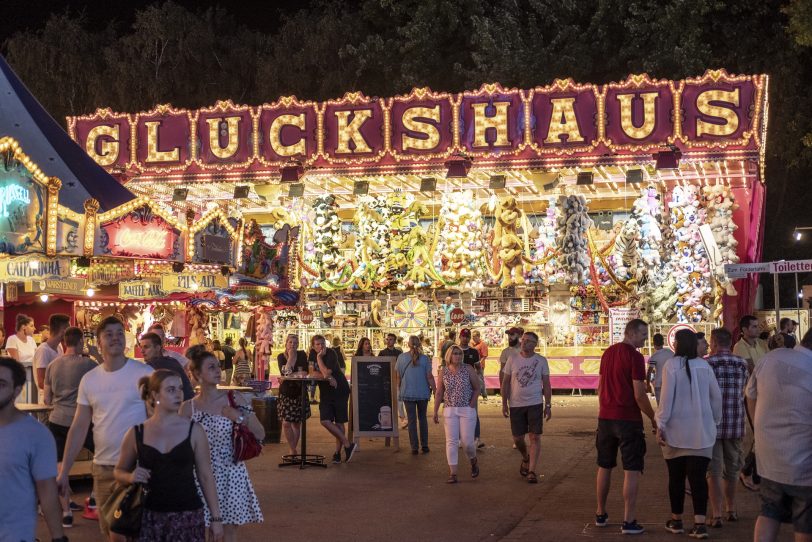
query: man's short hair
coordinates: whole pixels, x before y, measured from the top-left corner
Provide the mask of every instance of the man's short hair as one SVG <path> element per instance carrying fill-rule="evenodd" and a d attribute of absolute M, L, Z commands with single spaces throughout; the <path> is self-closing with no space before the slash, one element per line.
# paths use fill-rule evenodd
<path fill-rule="evenodd" d="M 628 322 L 624 329 L 624 333 L 636 332 L 642 327 L 647 327 L 648 323 L 641 319 L 635 318 Z"/>
<path fill-rule="evenodd" d="M 233 339 L 231 336 L 227 336 L 225 339 L 225 345 L 232 345 L 233 341 Z"/>
<path fill-rule="evenodd" d="M 155 333 L 149 332 L 141 335 L 141 340 L 146 340 L 151 342 L 155 346 L 162 346 L 163 342 L 160 336 Z"/>
<path fill-rule="evenodd" d="M 26 381 L 26 374 L 24 366 L 16 360 L 10 357 L 2 356 L 0 359 L 0 367 L 5 367 L 10 370 L 12 377 L 12 386 L 15 388 L 23 386 Z"/>
<path fill-rule="evenodd" d="M 392 337 L 393 338 L 396 340 L 398 339 L 397 335 L 391 332 L 390 332 L 386 334 L 386 338 Z"/>
<path fill-rule="evenodd" d="M 721 328 L 716 328 L 711 331 L 711 340 L 715 342 L 719 347 L 729 348 L 732 344 L 732 335 L 730 331 L 726 328 L 720 327 Z"/>
<path fill-rule="evenodd" d="M 83 332 L 80 328 L 76 327 L 68 327 L 64 334 L 64 338 L 65 344 L 69 347 L 77 347 L 83 339 Z"/>
<path fill-rule="evenodd" d="M 157 329 L 161 331 L 165 331 L 165 330 L 164 326 L 160 323 L 153 323 L 148 329 L 148 331 L 151 331 Z"/>
<path fill-rule="evenodd" d="M 780 319 L 779 324 L 779 330 L 783 330 L 786 326 L 792 322 L 793 321 L 789 318 L 785 317 Z"/>
<path fill-rule="evenodd" d="M 539 339 L 538 335 L 534 332 L 530 331 L 528 331 L 524 333 L 524 335 L 532 337 L 538 344 Z"/>
<path fill-rule="evenodd" d="M 456 336 L 456 331 L 452 329 L 450 331 L 449 329 L 447 335 L 449 340 L 455 340 Z"/>
<path fill-rule="evenodd" d="M 57 313 L 51 315 L 49 319 L 49 326 L 52 333 L 57 334 L 63 329 L 70 326 L 70 316 L 66 314 Z"/>
<path fill-rule="evenodd" d="M 663 334 L 657 333 L 653 335 L 652 340 L 654 346 L 659 347 L 663 347 L 665 343 Z"/>
<path fill-rule="evenodd" d="M 749 327 L 753 321 L 758 321 L 758 318 L 752 315 L 745 315 L 741 317 L 739 324 L 739 329 L 742 330 Z"/>
<path fill-rule="evenodd" d="M 810 328 L 804 335 L 802 339 L 801 340 L 801 346 L 808 349 L 812 349 L 812 328 Z"/>
<path fill-rule="evenodd" d="M 120 319 L 115 316 L 108 316 L 101 321 L 96 330 L 96 334 L 97 340 L 107 327 L 114 325 L 119 325 L 124 327 L 123 323 Z"/>

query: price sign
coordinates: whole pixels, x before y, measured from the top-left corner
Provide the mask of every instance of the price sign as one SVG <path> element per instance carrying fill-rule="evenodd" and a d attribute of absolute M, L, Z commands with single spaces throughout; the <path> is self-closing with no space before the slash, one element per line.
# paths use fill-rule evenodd
<path fill-rule="evenodd" d="M 695 333 L 696 329 L 692 326 L 688 324 L 682 323 L 673 326 L 669 331 L 667 339 L 669 345 L 672 351 L 675 350 L 675 337 L 677 332 L 681 330 L 686 329 L 691 331 Z"/>

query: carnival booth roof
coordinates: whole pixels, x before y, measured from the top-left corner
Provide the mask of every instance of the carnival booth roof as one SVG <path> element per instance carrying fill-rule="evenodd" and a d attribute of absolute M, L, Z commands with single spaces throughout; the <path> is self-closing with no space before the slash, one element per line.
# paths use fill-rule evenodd
<path fill-rule="evenodd" d="M 102 212 L 115 208 L 135 198 L 133 194 L 102 168 L 81 148 L 73 141 L 65 131 L 46 111 L 15 74 L 4 58 L 0 54 L 0 136 L 13 136 L 25 150 L 26 154 L 37 164 L 46 175 L 59 177 L 63 184 L 59 202 L 76 212 L 84 213 L 84 202 L 92 197 L 98 201 Z"/>

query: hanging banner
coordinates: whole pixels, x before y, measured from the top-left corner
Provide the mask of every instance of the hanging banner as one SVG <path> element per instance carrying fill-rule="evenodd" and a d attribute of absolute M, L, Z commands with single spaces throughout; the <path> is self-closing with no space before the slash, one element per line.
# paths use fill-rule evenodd
<path fill-rule="evenodd" d="M 33 280 L 25 281 L 24 286 L 25 292 L 74 295 L 85 296 L 88 285 L 86 279 L 76 278 L 65 278 L 63 279 L 55 279 Z"/>
<path fill-rule="evenodd" d="M 68 277 L 70 273 L 70 260 L 66 258 L 52 258 L 54 259 L 32 257 L 3 260 L 0 261 L 0 281 L 10 282 L 19 281 L 25 281 L 31 279 L 60 278 Z"/>
<path fill-rule="evenodd" d="M 179 273 L 181 274 L 165 275 L 161 276 L 161 290 L 166 294 L 175 292 L 192 293 L 228 288 L 228 278 L 219 274 L 185 273 Z"/>
<path fill-rule="evenodd" d="M 110 284 L 116 284 L 121 281 L 131 279 L 135 277 L 134 262 L 125 260 L 119 260 L 114 262 L 92 262 L 88 272 L 88 281 L 93 284 L 103 285 Z"/>
<path fill-rule="evenodd" d="M 151 299 L 164 296 L 159 280 L 142 280 L 124 281 L 119 283 L 119 299 Z"/>
<path fill-rule="evenodd" d="M 624 337 L 625 326 L 632 320 L 636 318 L 640 318 L 640 310 L 637 308 L 623 308 L 609 308 L 609 315 L 610 336 L 611 344 L 615 344 L 622 341 Z"/>
<path fill-rule="evenodd" d="M 103 255 L 122 257 L 145 258 L 168 260 L 175 260 L 179 259 L 180 232 L 160 216 L 152 211 L 147 205 L 132 212 L 101 225 L 99 239 L 99 249 Z"/>

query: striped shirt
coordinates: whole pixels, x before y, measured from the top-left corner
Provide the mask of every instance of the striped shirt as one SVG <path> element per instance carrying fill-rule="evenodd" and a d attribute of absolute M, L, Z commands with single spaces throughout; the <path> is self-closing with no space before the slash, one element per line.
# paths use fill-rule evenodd
<path fill-rule="evenodd" d="M 716 377 L 723 399 L 722 419 L 717 428 L 717 439 L 732 439 L 743 438 L 745 429 L 745 407 L 744 392 L 749 374 L 747 362 L 742 358 L 732 353 L 728 350 L 721 350 L 705 359 L 711 367 Z"/>

